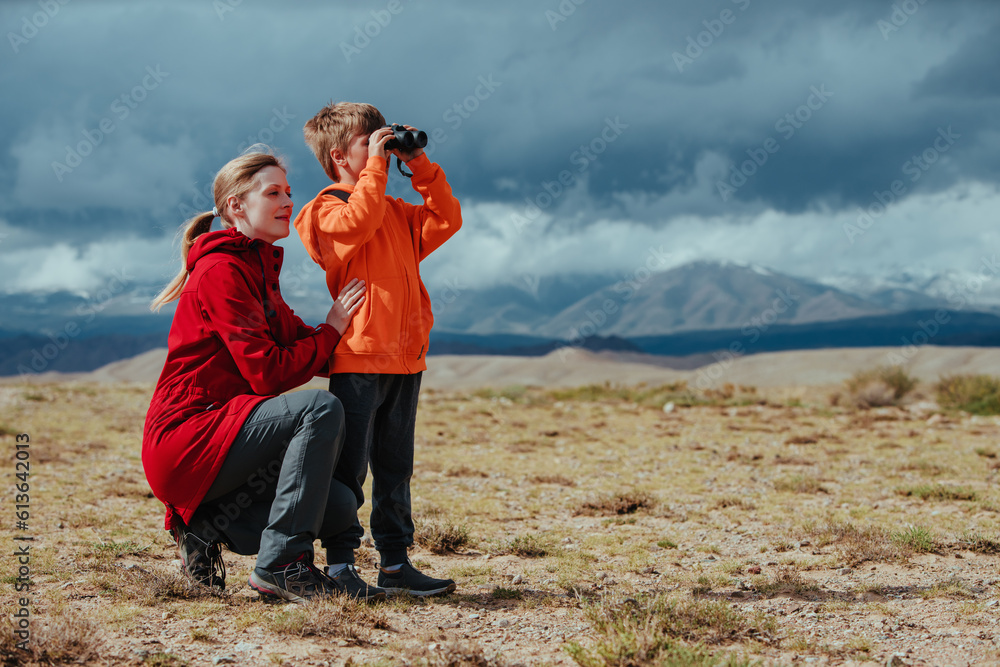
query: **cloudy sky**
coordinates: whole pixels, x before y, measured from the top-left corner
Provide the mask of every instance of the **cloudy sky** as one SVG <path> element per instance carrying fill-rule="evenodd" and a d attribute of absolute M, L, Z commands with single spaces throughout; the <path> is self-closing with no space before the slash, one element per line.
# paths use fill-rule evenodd
<path fill-rule="evenodd" d="M 598 272 L 626 275 L 655 256 L 662 269 L 697 259 L 749 261 L 808 278 L 893 271 L 974 271 L 984 256 L 999 250 L 1000 170 L 1000 5 L 993 0 L 769 0 L 652 1 L 564 0 L 485 2 L 398 0 L 274 3 L 261 0 L 187 0 L 119 2 L 37 0 L 0 3 L 3 98 L 0 102 L 0 268 L 4 290 L 98 289 L 117 271 L 140 283 L 164 283 L 178 268 L 175 232 L 189 212 L 208 208 L 202 194 L 218 168 L 250 142 L 267 141 L 288 158 L 293 197 L 301 205 L 324 186 L 324 174 L 302 141 L 302 124 L 329 100 L 371 101 L 391 120 L 419 126 L 432 134 L 433 159 L 441 164 L 463 205 L 465 228 L 423 266 L 430 286 L 451 282 L 472 287 L 555 273 Z M 284 244 L 303 278 L 321 284 L 294 232 Z M 389 193 L 413 199 L 408 183 L 395 174 Z"/>

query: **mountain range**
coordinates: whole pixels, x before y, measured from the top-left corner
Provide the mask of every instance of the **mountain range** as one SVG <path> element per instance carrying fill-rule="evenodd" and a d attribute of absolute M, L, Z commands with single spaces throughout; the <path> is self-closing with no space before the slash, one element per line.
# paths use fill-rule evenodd
<path fill-rule="evenodd" d="M 1000 345 L 1000 286 L 966 275 L 897 273 L 881 278 L 866 276 L 838 276 L 822 282 L 794 277 L 759 266 L 712 262 L 696 262 L 657 273 L 638 271 L 627 277 L 607 275 L 569 275 L 539 278 L 523 277 L 510 284 L 473 289 L 455 286 L 430 288 L 435 317 L 430 354 L 543 354 L 566 344 L 595 350 L 608 349 L 678 356 L 723 350 L 737 342 L 749 352 L 868 345 L 897 345 L 936 317 L 945 319 L 927 342 L 934 344 Z M 171 319 L 169 310 L 153 315 L 147 308 L 156 286 L 135 286 L 119 294 L 0 294 L 0 375 L 58 371 L 84 371 L 164 345 Z M 308 321 L 320 318 L 330 297 L 320 290 L 300 287 L 286 299 Z"/>

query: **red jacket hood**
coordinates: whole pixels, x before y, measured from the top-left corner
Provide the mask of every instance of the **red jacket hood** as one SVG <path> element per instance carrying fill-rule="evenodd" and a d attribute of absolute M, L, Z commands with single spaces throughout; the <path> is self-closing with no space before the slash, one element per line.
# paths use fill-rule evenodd
<path fill-rule="evenodd" d="M 186 264 L 188 272 L 193 271 L 196 263 L 204 256 L 221 249 L 238 251 L 250 248 L 256 244 L 271 245 L 259 240 L 251 239 L 235 228 L 230 228 L 224 230 L 206 233 L 197 237 L 188 254 Z"/>

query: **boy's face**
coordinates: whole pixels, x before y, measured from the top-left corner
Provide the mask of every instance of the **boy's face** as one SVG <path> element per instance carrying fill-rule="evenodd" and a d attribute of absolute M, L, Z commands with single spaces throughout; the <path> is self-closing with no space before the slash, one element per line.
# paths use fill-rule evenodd
<path fill-rule="evenodd" d="M 334 157 L 341 183 L 352 185 L 356 183 L 369 158 L 369 134 L 359 133 L 350 140 L 346 154 L 338 151 L 339 155 Z"/>

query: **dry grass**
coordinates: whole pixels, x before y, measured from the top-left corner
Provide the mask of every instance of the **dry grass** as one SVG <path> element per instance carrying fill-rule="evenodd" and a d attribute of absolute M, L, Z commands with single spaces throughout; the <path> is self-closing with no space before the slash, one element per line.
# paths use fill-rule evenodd
<path fill-rule="evenodd" d="M 818 540 L 819 545 L 833 545 L 842 562 L 852 567 L 867 562 L 880 562 L 895 561 L 905 557 L 907 551 L 894 542 L 886 529 L 873 525 L 859 526 L 849 523 L 830 522 L 811 531 L 811 536 Z"/>
<path fill-rule="evenodd" d="M 921 484 L 921 485 L 899 488 L 896 492 L 900 495 L 917 497 L 923 500 L 942 501 L 949 501 L 962 500 L 973 501 L 977 499 L 977 492 L 968 488 L 960 487 L 950 487 L 940 484 Z"/>
<path fill-rule="evenodd" d="M 632 514 L 641 509 L 652 508 L 656 503 L 656 499 L 650 494 L 643 492 L 628 492 L 616 494 L 585 502 L 577 512 L 583 515 L 621 515 Z"/>
<path fill-rule="evenodd" d="M 416 652 L 414 656 L 419 667 L 507 667 L 513 664 L 504 659 L 500 653 L 488 653 L 474 643 L 468 642 L 453 642 L 440 647 L 436 646 L 434 650 L 423 649 Z"/>
<path fill-rule="evenodd" d="M 942 406 L 961 410 L 979 415 L 991 415 L 1000 414 L 1000 378 L 987 375 L 952 375 L 941 379 L 935 387 L 938 400 Z"/>
<path fill-rule="evenodd" d="M 819 590 L 817 585 L 804 579 L 798 569 L 789 565 L 782 565 L 770 576 L 760 575 L 752 578 L 752 586 L 756 591 L 765 596 L 772 596 L 782 593 L 789 593 L 800 595 Z"/>
<path fill-rule="evenodd" d="M 0 661 L 5 665 L 27 665 L 31 664 L 52 665 L 71 663 L 85 663 L 98 658 L 103 639 L 103 634 L 98 623 L 75 611 L 63 609 L 45 618 L 40 626 L 36 623 L 31 629 L 31 636 L 27 643 L 27 650 L 18 647 L 18 643 L 24 640 L 15 635 L 13 626 L 7 618 L 0 624 Z"/>
<path fill-rule="evenodd" d="M 916 387 L 917 381 L 898 366 L 880 366 L 874 369 L 857 372 L 844 383 L 849 398 L 856 407 L 867 408 L 896 405 L 910 392 Z"/>
<path fill-rule="evenodd" d="M 435 553 L 457 552 L 471 544 L 469 529 L 463 525 L 458 525 L 448 522 L 441 523 L 432 521 L 423 521 L 416 527 L 414 539 L 417 544 Z"/>
<path fill-rule="evenodd" d="M 579 644 L 571 645 L 568 650 L 577 663 L 584 666 L 609 665 L 732 665 L 749 663 L 724 655 L 717 655 L 693 643 L 716 644 L 732 643 L 745 639 L 770 640 L 778 627 L 774 618 L 760 614 L 750 615 L 736 611 L 728 604 L 720 601 L 681 599 L 663 595 L 650 598 L 602 599 L 585 607 L 586 614 L 598 639 L 593 649 L 586 649 Z"/>
<path fill-rule="evenodd" d="M 388 614 L 384 606 L 369 605 L 344 597 L 335 597 L 318 601 L 305 605 L 286 606 L 261 619 L 269 630 L 280 635 L 287 635 L 299 637 L 314 637 L 323 639 L 338 638 L 366 641 L 375 629 L 391 630 Z"/>
<path fill-rule="evenodd" d="M 552 551 L 552 547 L 544 538 L 537 535 L 526 534 L 513 537 L 512 539 L 498 543 L 491 551 L 494 555 L 513 555 L 526 558 L 539 558 L 547 555 Z"/>
<path fill-rule="evenodd" d="M 996 595 L 994 560 L 1000 549 L 995 523 L 1000 502 L 993 480 L 1000 424 L 948 414 L 932 423 L 897 408 L 865 410 L 825 405 L 828 390 L 761 393 L 722 387 L 711 395 L 681 386 L 553 390 L 525 387 L 469 394 L 427 393 L 422 399 L 412 491 L 418 531 L 412 560 L 431 574 L 456 578 L 459 592 L 446 597 L 362 607 L 335 600 L 304 608 L 263 605 L 245 585 L 253 559 L 225 552 L 230 582 L 225 595 L 191 586 L 178 572 L 174 547 L 162 527 L 162 506 L 147 494 L 138 447 L 150 387 L 55 384 L 28 388 L 0 385 L 4 425 L 0 446 L 10 447 L 12 431 L 32 433 L 33 531 L 40 540 L 32 562 L 36 664 L 61 654 L 105 664 L 140 664 L 128 641 L 158 639 L 142 664 L 210 664 L 214 655 L 244 641 L 264 645 L 247 663 L 306 664 L 327 648 L 356 664 L 395 665 L 403 655 L 412 664 L 500 665 L 513 664 L 650 665 L 795 664 L 791 650 L 841 661 L 850 657 L 886 662 L 887 643 L 877 632 L 846 637 L 843 629 L 858 615 L 893 619 L 895 637 L 945 636 L 957 622 L 963 630 Z M 0 556 L 3 604 L 13 604 L 14 562 L 9 550 Z M 374 579 L 375 548 L 369 543 L 357 554 L 362 577 Z M 792 605 L 823 605 L 815 623 Z M 849 592 L 882 594 L 877 609 Z M 942 568 L 963 568 L 960 576 L 925 565 L 943 560 Z M 940 608 L 941 627 L 928 620 L 928 611 Z M 14 502 L 8 487 L 0 489 L 7 508 Z M 677 399 L 672 412 L 662 410 L 665 397 Z M 989 663 L 991 656 L 979 652 L 969 662 Z M 923 597 L 918 608 L 902 604 Z"/>

